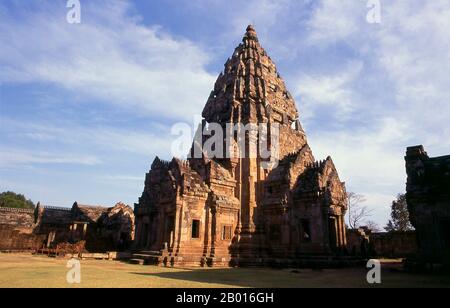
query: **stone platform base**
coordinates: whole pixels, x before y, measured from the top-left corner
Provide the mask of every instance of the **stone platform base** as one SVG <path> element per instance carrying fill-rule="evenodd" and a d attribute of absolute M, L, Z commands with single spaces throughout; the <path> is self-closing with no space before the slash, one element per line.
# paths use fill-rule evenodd
<path fill-rule="evenodd" d="M 236 266 L 245 267 L 260 267 L 283 268 L 316 268 L 320 269 L 333 268 L 340 268 L 360 266 L 365 266 L 368 260 L 354 257 L 330 256 L 305 256 L 300 258 L 271 258 L 249 259 L 238 259 Z"/>
<path fill-rule="evenodd" d="M 357 257 L 343 256 L 315 255 L 307 255 L 296 258 L 273 258 L 269 257 L 263 258 L 233 258 L 229 256 L 225 257 L 199 257 L 195 255 L 186 255 L 172 256 L 169 254 L 165 254 L 158 252 L 140 252 L 133 255 L 129 263 L 144 265 L 152 265 L 170 267 L 211 267 L 218 268 L 241 267 L 261 267 L 284 268 L 336 268 L 360 266 L 364 266 L 368 261 Z"/>

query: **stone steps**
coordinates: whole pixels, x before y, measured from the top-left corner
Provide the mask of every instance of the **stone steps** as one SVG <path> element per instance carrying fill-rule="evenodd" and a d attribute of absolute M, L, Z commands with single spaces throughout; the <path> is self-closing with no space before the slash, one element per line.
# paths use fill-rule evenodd
<path fill-rule="evenodd" d="M 159 265 L 162 261 L 162 252 L 160 251 L 142 251 L 132 254 L 132 257 L 129 262 L 132 264 L 147 265 Z"/>
<path fill-rule="evenodd" d="M 130 264 L 143 265 L 144 265 L 145 261 L 144 263 L 145 260 L 141 259 L 130 259 L 129 262 Z"/>
<path fill-rule="evenodd" d="M 139 251 L 138 254 L 154 255 L 158 255 L 161 256 L 162 254 L 162 252 L 160 251 Z"/>
<path fill-rule="evenodd" d="M 144 254 L 136 253 L 138 254 L 134 254 L 133 253 L 132 258 L 137 259 L 147 259 L 158 258 L 162 256 L 160 255 L 156 255 Z"/>

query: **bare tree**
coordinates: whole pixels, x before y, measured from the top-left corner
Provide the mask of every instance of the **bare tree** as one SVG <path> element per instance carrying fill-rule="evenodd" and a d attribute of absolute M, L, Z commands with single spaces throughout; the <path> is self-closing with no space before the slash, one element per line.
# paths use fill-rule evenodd
<path fill-rule="evenodd" d="M 366 201 L 365 196 L 357 194 L 353 192 L 347 192 L 348 212 L 348 224 L 351 229 L 359 228 L 361 222 L 365 220 L 372 215 L 373 210 L 370 209 L 362 204 Z"/>
<path fill-rule="evenodd" d="M 365 225 L 370 231 L 375 232 L 381 232 L 382 230 L 382 229 L 379 224 L 374 221 L 370 220 L 369 220 L 365 222 Z"/>

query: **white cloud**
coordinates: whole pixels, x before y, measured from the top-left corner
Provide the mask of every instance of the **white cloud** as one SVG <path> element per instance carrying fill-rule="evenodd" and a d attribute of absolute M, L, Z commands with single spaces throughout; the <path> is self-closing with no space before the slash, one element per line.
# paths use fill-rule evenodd
<path fill-rule="evenodd" d="M 365 20 L 367 12 L 365 1 L 359 0 L 342 0 L 338 1 L 330 0 L 323 0 L 318 5 L 307 24 L 310 29 L 307 39 L 307 43 L 311 45 L 329 45 L 339 41 L 344 41 L 359 31 L 361 22 Z"/>
<path fill-rule="evenodd" d="M 55 10 L 56 5 L 47 5 L 48 10 L 27 13 L 18 20 L 6 13 L 0 25 L 0 46 L 0 82 L 48 82 L 64 87 L 72 96 L 81 97 L 86 101 L 96 99 L 126 108 L 135 109 L 137 113 L 156 114 L 162 116 L 184 118 L 200 112 L 211 89 L 215 78 L 204 69 L 209 60 L 208 55 L 193 43 L 184 39 L 175 39 L 158 27 L 148 27 L 139 23 L 137 17 L 128 17 L 129 6 L 124 1 L 109 1 L 107 7 L 103 7 L 98 3 L 87 3 L 83 5 L 83 16 L 81 25 L 72 25 L 65 22 L 65 10 Z"/>
<path fill-rule="evenodd" d="M 88 155 L 73 155 L 63 154 L 59 155 L 54 153 L 46 152 L 31 152 L 26 150 L 20 149 L 0 149 L 0 167 L 11 167 L 19 165 L 51 164 L 64 164 L 83 165 L 92 166 L 102 163 L 97 157 Z"/>
<path fill-rule="evenodd" d="M 329 133 L 317 132 L 310 134 L 309 140 L 316 157 L 323 158 L 331 155 L 340 175 L 341 180 L 346 182 L 347 190 L 352 191 L 365 196 L 366 200 L 365 204 L 374 210 L 373 219 L 382 224 L 386 223 L 389 213 L 390 202 L 395 199 L 396 195 L 405 191 L 406 174 L 404 164 L 405 145 L 407 141 L 406 133 L 409 127 L 393 118 L 387 118 L 374 128 L 356 128 L 351 131 L 338 131 Z"/>
<path fill-rule="evenodd" d="M 450 77 L 448 73 L 450 69 L 449 53 L 450 49 L 450 38 L 447 31 L 450 27 L 450 3 L 445 1 L 421 2 L 412 6 L 410 2 L 399 1 L 385 6 L 385 15 L 386 22 L 380 29 L 377 35 L 377 48 L 375 52 L 379 61 L 379 65 L 387 72 L 387 77 L 395 86 L 397 102 L 400 114 L 408 122 L 415 133 L 425 141 L 433 135 L 440 134 L 436 127 L 446 128 L 450 114 L 450 109 L 448 105 Z M 446 145 L 450 148 L 450 141 L 446 138 L 442 138 Z"/>
<path fill-rule="evenodd" d="M 309 140 L 316 155 L 323 157 L 331 154 L 337 165 L 341 177 L 352 191 L 366 195 L 368 205 L 375 209 L 377 221 L 381 224 L 388 220 L 390 202 L 405 189 L 406 175 L 403 158 L 407 146 L 423 143 L 431 156 L 443 155 L 450 152 L 450 127 L 448 123 L 450 112 L 448 105 L 450 77 L 450 37 L 447 32 L 450 27 L 450 2 L 443 0 L 430 2 L 382 1 L 382 24 L 368 24 L 365 19 L 367 11 L 364 1 L 338 1 L 324 0 L 316 8 L 308 22 L 310 29 L 306 44 L 298 47 L 319 50 L 322 55 L 338 55 L 355 62 L 361 61 L 365 65 L 355 74 L 345 74 L 349 69 L 340 67 L 341 63 L 331 64 L 325 72 L 323 68 L 311 69 L 297 81 L 296 95 L 301 98 L 300 110 L 305 112 L 308 126 Z M 355 124 L 354 117 L 332 116 L 333 120 L 342 122 L 339 128 L 331 131 L 321 128 L 324 123 L 321 114 L 315 114 L 316 109 L 323 112 L 319 107 L 325 106 L 330 113 L 336 112 L 335 103 L 340 112 L 353 111 L 352 115 L 359 119 Z M 340 74 L 329 73 L 337 70 Z"/>
<path fill-rule="evenodd" d="M 351 190 L 366 195 L 368 205 L 375 209 L 377 222 L 384 224 L 388 218 L 390 201 L 403 190 L 406 178 L 403 157 L 407 145 L 424 144 L 431 156 L 442 155 L 450 152 L 449 99 L 450 69 L 450 4 L 448 0 L 422 1 L 382 1 L 382 24 L 367 24 L 366 19 L 367 9 L 365 0 L 323 0 L 318 3 L 306 1 L 260 2 L 252 1 L 227 3 L 227 8 L 221 1 L 213 1 L 214 13 L 223 29 L 218 29 L 215 43 L 240 39 L 247 23 L 254 22 L 262 42 L 277 63 L 287 59 L 282 74 L 294 76 L 295 85 L 292 92 L 296 94 L 303 120 L 307 118 L 307 134 L 317 158 L 332 156 L 341 176 Z M 88 8 L 94 18 L 84 16 L 82 26 L 73 28 L 53 13 L 28 14 L 26 20 L 15 21 L 3 14 L 0 23 L 0 81 L 23 82 L 37 81 L 51 82 L 72 90 L 74 95 L 102 100 L 140 112 L 165 116 L 191 117 L 189 112 L 200 112 L 215 79 L 204 69 L 209 56 L 192 42 L 170 36 L 160 28 L 143 26 L 137 19 L 126 17 L 128 7 L 125 2 L 111 2 L 115 5 L 104 11 L 93 5 Z M 161 134 L 106 127 L 51 127 L 46 124 L 38 129 L 31 128 L 22 132 L 26 138 L 41 142 L 85 143 L 84 152 L 90 155 L 100 148 L 121 152 L 149 155 L 171 152 L 168 132 Z M 326 121 L 339 121 L 341 125 L 332 131 Z M 302 14 L 305 7 L 314 9 L 310 14 Z M 199 1 L 194 1 L 204 12 L 206 7 Z M 120 180 L 121 174 L 110 177 Z M 299 16 L 310 18 L 303 21 Z"/>
<path fill-rule="evenodd" d="M 231 17 L 232 30 L 228 34 L 237 37 L 242 36 L 246 26 L 249 24 L 253 24 L 258 32 L 259 37 L 264 37 L 268 34 L 270 29 L 279 21 L 281 14 L 285 13 L 287 9 L 292 5 L 291 1 L 287 0 L 272 1 L 270 0 L 251 0 L 253 1 L 238 2 L 238 6 L 242 7 L 236 12 L 237 9 L 230 11 Z"/>
<path fill-rule="evenodd" d="M 381 24 L 367 24 L 365 17 L 367 13 L 366 1 L 345 0 L 341 1 L 323 0 L 315 10 L 308 23 L 311 27 L 309 34 L 309 48 L 326 48 L 329 53 L 339 52 L 345 57 L 364 62 L 364 66 L 356 78 L 349 80 L 344 89 L 336 86 L 343 85 L 342 79 L 330 77 L 325 73 L 318 77 L 305 76 L 306 81 L 317 81 L 311 85 L 323 84 L 315 88 L 327 93 L 316 91 L 311 93 L 311 97 L 323 97 L 322 101 L 339 94 L 357 93 L 364 101 L 355 101 L 355 97 L 348 95 L 341 95 L 341 102 L 349 98 L 354 105 L 358 105 L 360 112 L 370 114 L 376 106 L 378 114 L 373 120 L 374 125 L 378 125 L 378 121 L 390 116 L 410 127 L 405 132 L 414 143 L 430 143 L 433 148 L 437 146 L 450 148 L 450 141 L 445 136 L 450 110 L 448 104 L 450 77 L 448 73 L 450 69 L 450 37 L 447 30 L 450 26 L 450 3 L 445 0 L 428 2 L 392 1 L 381 1 L 382 9 Z M 373 82 L 360 87 L 359 79 L 373 80 Z M 347 47 L 336 49 L 335 43 L 341 43 Z M 433 141 L 437 135 L 441 141 L 440 146 Z M 347 103 L 339 107 L 346 110 Z M 378 93 L 377 97 L 373 98 L 373 93 Z M 302 89 L 299 83 L 300 97 Z"/>
<path fill-rule="evenodd" d="M 17 140 L 26 140 L 36 147 L 40 146 L 36 142 L 49 145 L 53 148 L 57 147 L 59 151 L 64 151 L 69 152 L 76 148 L 77 152 L 86 153 L 90 155 L 107 155 L 101 160 L 106 160 L 112 151 L 119 153 L 128 153 L 151 157 L 154 155 L 159 155 L 163 157 L 170 155 L 171 143 L 173 139 L 169 136 L 170 130 L 168 127 L 156 127 L 149 124 L 148 132 L 139 131 L 135 129 L 127 128 L 100 126 L 83 127 L 73 123 L 65 122 L 63 126 L 43 123 L 38 121 L 32 122 L 27 122 L 17 121 L 2 117 L 0 118 L 2 125 L 2 133 L 9 138 Z"/>
<path fill-rule="evenodd" d="M 317 107 L 327 106 L 335 112 L 336 119 L 345 120 L 354 109 L 357 103 L 355 91 L 352 87 L 362 70 L 363 66 L 362 62 L 351 62 L 343 70 L 333 75 L 329 74 L 313 76 L 314 75 L 302 75 L 296 83 L 297 85 L 293 93 L 296 97 L 300 97 L 301 110 L 304 120 L 313 116 Z"/>
<path fill-rule="evenodd" d="M 405 132 L 409 128 L 392 118 L 383 120 L 379 127 L 373 128 L 355 128 L 354 130 L 345 132 L 339 131 L 327 133 L 321 132 L 316 132 L 310 135 L 310 142 L 316 154 L 320 157 L 325 157 L 331 154 L 339 170 L 341 178 L 354 188 L 359 187 L 367 190 L 372 189 L 375 191 L 385 191 L 391 187 L 395 190 L 405 182 L 404 167 L 403 157 L 404 153 L 403 145 L 406 141 Z"/>

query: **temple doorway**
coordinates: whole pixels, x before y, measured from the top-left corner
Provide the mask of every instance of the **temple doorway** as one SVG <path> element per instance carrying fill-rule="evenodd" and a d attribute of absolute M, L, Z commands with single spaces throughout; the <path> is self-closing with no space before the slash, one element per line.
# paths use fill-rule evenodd
<path fill-rule="evenodd" d="M 165 226 L 164 239 L 164 243 L 168 243 L 166 244 L 170 247 L 172 247 L 174 240 L 174 232 L 175 220 L 175 216 L 171 215 L 166 218 Z"/>
<path fill-rule="evenodd" d="M 336 250 L 338 246 L 337 239 L 337 224 L 336 217 L 332 216 L 330 216 L 328 220 L 329 240 L 330 249 L 333 251 L 335 251 Z"/>

